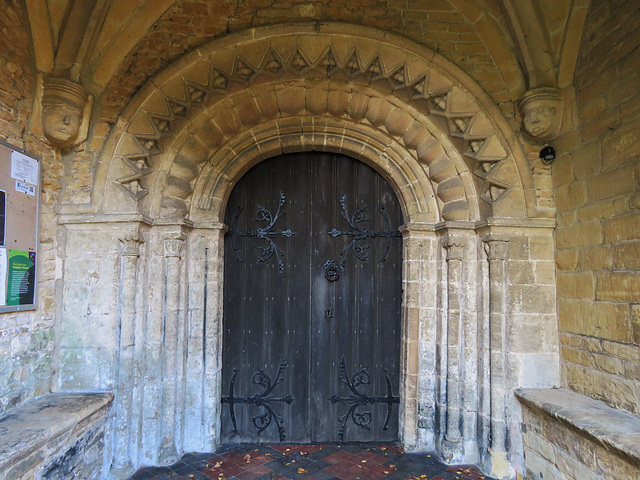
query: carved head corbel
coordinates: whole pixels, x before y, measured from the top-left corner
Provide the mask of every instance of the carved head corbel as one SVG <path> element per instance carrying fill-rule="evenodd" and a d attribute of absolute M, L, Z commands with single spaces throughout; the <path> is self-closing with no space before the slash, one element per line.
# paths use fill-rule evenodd
<path fill-rule="evenodd" d="M 523 119 L 523 125 L 528 134 L 540 141 L 547 142 L 556 139 L 559 133 L 562 121 L 563 100 L 563 96 L 559 89 L 551 87 L 539 87 L 526 92 L 520 101 L 520 107 L 522 111 Z"/>
<path fill-rule="evenodd" d="M 43 134 L 51 145 L 59 150 L 66 151 L 86 140 L 91 109 L 91 97 L 83 86 L 63 78 L 49 77 L 42 80 L 41 112 L 41 126 Z"/>

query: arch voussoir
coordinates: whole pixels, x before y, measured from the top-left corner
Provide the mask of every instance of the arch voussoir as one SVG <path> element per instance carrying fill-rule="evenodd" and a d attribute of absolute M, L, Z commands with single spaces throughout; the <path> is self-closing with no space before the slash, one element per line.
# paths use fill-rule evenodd
<path fill-rule="evenodd" d="M 163 76 L 137 105 L 136 110 L 125 115 L 130 120 L 116 147 L 118 161 L 112 166 L 107 189 L 114 185 L 130 194 L 139 209 L 153 217 L 193 215 L 199 204 L 193 201 L 194 196 L 205 197 L 210 194 L 196 191 L 207 183 L 200 181 L 207 163 L 252 150 L 260 160 L 269 152 L 315 149 L 350 152 L 384 171 L 385 157 L 393 148 L 394 172 L 404 172 L 396 179 L 389 178 L 400 192 L 404 181 L 433 197 L 437 220 L 476 220 L 491 214 L 492 208 L 509 195 L 512 210 L 527 215 L 523 187 L 531 185 L 531 179 L 518 177 L 523 167 L 503 168 L 522 159 L 520 153 L 510 150 L 504 132 L 482 102 L 453 67 L 443 68 L 443 59 L 434 62 L 434 53 L 399 41 L 330 32 L 313 34 L 313 43 L 306 40 L 312 33 L 304 29 L 298 36 L 281 36 L 274 30 L 236 44 L 225 40 L 218 49 L 214 42 Z M 265 138 L 255 149 L 256 135 L 263 136 L 266 128 L 277 140 L 270 142 Z M 366 144 L 377 144 L 376 157 L 362 154 Z M 405 197 L 406 204 L 425 206 L 425 201 Z M 340 133 L 328 131 L 343 122 L 350 127 Z M 198 142 L 197 152 L 188 144 Z"/>

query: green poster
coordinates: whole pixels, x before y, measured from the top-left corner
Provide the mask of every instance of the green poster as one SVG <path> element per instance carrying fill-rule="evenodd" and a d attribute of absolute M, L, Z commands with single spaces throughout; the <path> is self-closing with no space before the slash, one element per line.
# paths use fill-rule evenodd
<path fill-rule="evenodd" d="M 6 305 L 26 305 L 33 304 L 34 300 L 35 280 L 35 253 L 18 250 L 9 250 L 8 260 L 7 300 Z"/>

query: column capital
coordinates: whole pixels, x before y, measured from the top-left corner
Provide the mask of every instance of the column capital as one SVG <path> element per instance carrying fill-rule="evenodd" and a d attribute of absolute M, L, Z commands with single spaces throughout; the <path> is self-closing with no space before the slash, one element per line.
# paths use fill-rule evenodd
<path fill-rule="evenodd" d="M 454 260 L 461 260 L 464 256 L 465 244 L 458 240 L 454 239 L 448 239 L 443 245 L 446 250 L 447 254 L 447 261 Z"/>
<path fill-rule="evenodd" d="M 145 241 L 135 235 L 133 236 L 127 236 L 120 239 L 123 247 L 122 251 L 122 255 L 124 256 L 139 257 L 140 253 L 139 250 L 142 243 Z"/>
<path fill-rule="evenodd" d="M 508 244 L 509 242 L 505 240 L 487 240 L 484 245 L 485 251 L 490 261 L 497 260 L 504 260 L 507 258 Z"/>
<path fill-rule="evenodd" d="M 184 239 L 178 238 L 168 238 L 164 240 L 164 253 L 165 257 L 181 257 L 185 242 Z"/>

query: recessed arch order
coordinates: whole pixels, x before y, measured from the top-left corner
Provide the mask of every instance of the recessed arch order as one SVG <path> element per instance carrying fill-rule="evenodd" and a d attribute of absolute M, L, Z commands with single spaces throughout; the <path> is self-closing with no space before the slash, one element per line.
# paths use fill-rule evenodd
<path fill-rule="evenodd" d="M 197 220 L 223 211 L 227 194 L 243 172 L 260 160 L 286 151 L 305 150 L 339 151 L 369 163 L 387 178 L 397 191 L 409 222 L 476 221 L 491 217 L 519 218 L 536 216 L 535 191 L 526 157 L 506 120 L 488 96 L 462 71 L 430 50 L 405 39 L 366 27 L 323 24 L 268 27 L 226 36 L 192 52 L 151 80 L 126 108 L 105 149 L 99 169 L 93 201 L 103 212 L 142 213 L 152 218 Z"/>

